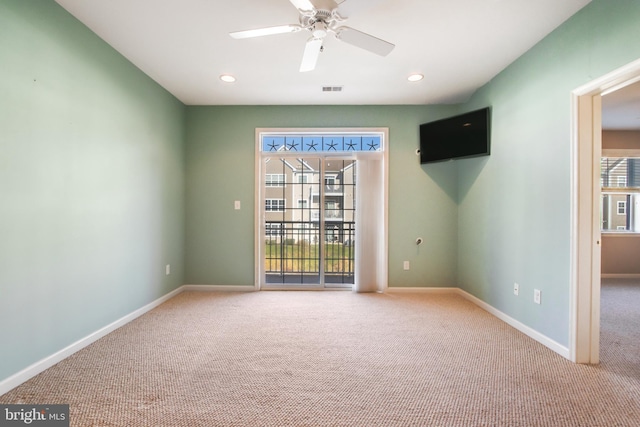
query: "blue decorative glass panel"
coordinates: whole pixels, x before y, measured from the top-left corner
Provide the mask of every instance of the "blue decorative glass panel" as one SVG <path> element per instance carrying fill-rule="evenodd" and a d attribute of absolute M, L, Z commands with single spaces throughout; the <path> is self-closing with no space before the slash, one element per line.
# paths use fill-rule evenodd
<path fill-rule="evenodd" d="M 379 151 L 381 148 L 381 144 L 380 137 L 378 136 L 365 136 L 367 137 L 363 137 L 363 141 L 362 148 L 363 151 Z"/>
<path fill-rule="evenodd" d="M 287 136 L 285 140 L 286 148 L 287 151 L 302 151 L 302 137 L 300 136 Z"/>
<path fill-rule="evenodd" d="M 328 136 L 323 138 L 323 152 L 339 152 L 343 151 L 343 137 Z"/>
<path fill-rule="evenodd" d="M 285 141 L 285 136 L 263 136 L 263 142 L 262 151 L 268 152 L 281 150 L 284 145 Z"/>
<path fill-rule="evenodd" d="M 347 151 L 361 151 L 362 149 L 362 141 L 363 137 L 359 136 L 347 136 L 349 137 L 345 137 L 344 144 L 344 150 Z"/>
<path fill-rule="evenodd" d="M 320 136 L 307 136 L 303 138 L 303 151 L 311 152 L 316 151 L 322 151 L 322 137 Z"/>
<path fill-rule="evenodd" d="M 378 134 L 332 135 L 306 135 L 284 134 L 282 135 L 266 135 L 262 137 L 262 151 L 265 152 L 291 151 L 296 152 L 337 152 L 382 151 L 382 136 Z"/>

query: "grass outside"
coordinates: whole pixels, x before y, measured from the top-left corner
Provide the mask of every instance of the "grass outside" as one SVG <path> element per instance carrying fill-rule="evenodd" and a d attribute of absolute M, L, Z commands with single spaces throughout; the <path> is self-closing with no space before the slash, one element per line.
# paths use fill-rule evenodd
<path fill-rule="evenodd" d="M 319 245 L 309 243 L 304 241 L 296 243 L 287 244 L 283 244 L 267 241 L 265 251 L 265 272 L 303 273 L 318 273 L 319 269 Z M 325 272 L 334 273 L 353 273 L 354 269 L 354 247 L 336 243 L 328 243 L 324 245 L 325 268 Z"/>

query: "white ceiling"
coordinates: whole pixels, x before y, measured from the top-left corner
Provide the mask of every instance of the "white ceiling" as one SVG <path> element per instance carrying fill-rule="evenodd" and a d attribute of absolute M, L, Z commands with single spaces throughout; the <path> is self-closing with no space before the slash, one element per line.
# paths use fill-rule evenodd
<path fill-rule="evenodd" d="M 242 40 L 231 39 L 229 32 L 298 22 L 298 10 L 287 0 L 55 0 L 62 6 L 143 71 L 187 105 L 222 105 L 431 104 L 464 102 L 470 95 L 591 0 L 347 0 L 340 5 L 339 11 L 350 19 L 344 24 L 395 44 L 395 49 L 386 57 L 378 56 L 327 36 L 315 70 L 304 74 L 298 71 L 305 43 L 309 36 L 308 31 Z M 417 83 L 407 82 L 407 76 L 414 72 L 424 73 L 425 79 Z M 220 82 L 219 75 L 232 73 L 238 80 L 231 84 Z M 322 92 L 322 86 L 343 86 L 343 92 Z"/>
<path fill-rule="evenodd" d="M 628 85 L 616 91 L 603 96 L 602 99 L 602 128 L 608 130 L 640 130 L 640 81 L 635 83 Z"/>

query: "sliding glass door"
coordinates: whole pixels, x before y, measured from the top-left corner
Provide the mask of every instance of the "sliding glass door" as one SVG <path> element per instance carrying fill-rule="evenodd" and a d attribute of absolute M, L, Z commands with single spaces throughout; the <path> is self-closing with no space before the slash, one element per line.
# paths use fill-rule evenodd
<path fill-rule="evenodd" d="M 371 292 L 385 289 L 387 281 L 387 157 L 386 142 L 389 132 L 385 129 L 256 129 L 256 289 L 312 289 L 345 288 L 361 292 Z"/>
<path fill-rule="evenodd" d="M 279 155 L 272 157 L 264 157 L 262 168 L 265 172 L 262 191 L 264 197 L 263 226 L 264 270 L 263 287 L 351 287 L 354 283 L 355 247 L 355 202 L 356 186 L 355 177 L 356 161 L 351 159 L 287 156 Z"/>

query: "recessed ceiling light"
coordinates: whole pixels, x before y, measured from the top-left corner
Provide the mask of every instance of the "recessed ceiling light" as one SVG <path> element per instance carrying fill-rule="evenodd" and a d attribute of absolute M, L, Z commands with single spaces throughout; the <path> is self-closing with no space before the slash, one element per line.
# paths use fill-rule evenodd
<path fill-rule="evenodd" d="M 411 82 L 416 82 L 422 80 L 424 77 L 424 75 L 418 73 L 414 73 L 414 74 L 409 75 L 407 79 Z"/>
<path fill-rule="evenodd" d="M 224 74 L 220 76 L 220 79 L 224 82 L 228 83 L 232 83 L 236 81 L 235 77 L 231 75 L 227 74 Z"/>

